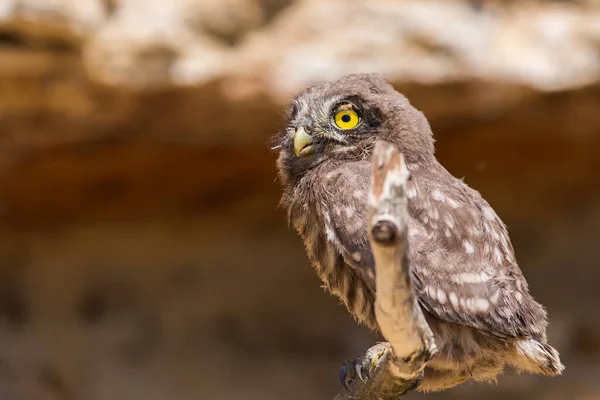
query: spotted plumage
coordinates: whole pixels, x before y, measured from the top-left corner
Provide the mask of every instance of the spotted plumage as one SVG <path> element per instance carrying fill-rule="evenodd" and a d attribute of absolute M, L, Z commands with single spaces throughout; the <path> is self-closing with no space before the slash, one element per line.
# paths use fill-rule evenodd
<path fill-rule="evenodd" d="M 563 368 L 556 350 L 546 344 L 546 311 L 530 296 L 527 284 L 517 264 L 505 225 L 479 193 L 451 175 L 435 158 L 432 133 L 425 117 L 380 77 L 375 75 L 348 75 L 338 80 L 311 87 L 297 95 L 291 106 L 286 128 L 276 139 L 279 150 L 278 170 L 285 189 L 281 204 L 287 209 L 290 223 L 304 240 L 309 258 L 319 276 L 329 290 L 340 297 L 355 318 L 373 329 L 378 329 L 374 313 L 375 285 L 375 267 L 367 232 L 367 206 L 371 175 L 371 156 L 375 140 L 385 140 L 394 144 L 404 155 L 410 174 L 406 194 L 408 199 L 410 257 L 418 300 L 434 333 L 439 351 L 427 367 L 421 390 L 438 390 L 451 387 L 467 379 L 491 380 L 509 364 L 521 370 L 548 375 L 559 375 Z"/>

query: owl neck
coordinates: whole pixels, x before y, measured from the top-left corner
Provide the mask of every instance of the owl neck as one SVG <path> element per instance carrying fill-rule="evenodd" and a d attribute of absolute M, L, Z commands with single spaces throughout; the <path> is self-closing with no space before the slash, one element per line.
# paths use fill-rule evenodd
<path fill-rule="evenodd" d="M 361 157 L 351 157 L 335 159 L 321 159 L 311 165 L 300 164 L 305 161 L 283 156 L 279 158 L 278 163 L 280 178 L 286 189 L 285 190 L 288 196 L 292 196 L 292 192 L 302 185 L 302 181 L 309 181 L 313 179 L 315 174 L 319 174 L 320 167 L 324 165 L 335 166 L 336 164 L 340 165 L 350 161 L 360 161 L 371 162 L 371 152 L 363 153 Z M 407 150 L 401 151 L 409 168 L 413 174 L 419 175 L 421 172 L 444 169 L 436 159 L 433 153 L 425 152 L 417 152 Z"/>

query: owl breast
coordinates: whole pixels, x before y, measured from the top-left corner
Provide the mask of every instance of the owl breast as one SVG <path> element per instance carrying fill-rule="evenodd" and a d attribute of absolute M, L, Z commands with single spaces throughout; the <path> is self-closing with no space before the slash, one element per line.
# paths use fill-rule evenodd
<path fill-rule="evenodd" d="M 363 256 L 356 252 L 351 255 L 343 245 L 340 236 L 352 232 L 356 234 L 356 244 L 370 254 L 366 233 L 365 204 L 368 186 L 361 192 L 361 196 L 355 196 L 354 204 L 345 204 L 328 197 L 324 198 L 323 193 L 338 197 L 334 189 L 340 190 L 345 186 L 338 186 L 335 181 L 340 175 L 334 171 L 328 173 L 326 168 L 314 171 L 316 177 L 321 177 L 317 182 L 310 180 L 310 174 L 298 185 L 288 199 L 288 216 L 290 222 L 303 239 L 311 263 L 317 274 L 329 291 L 341 299 L 355 319 L 372 329 L 377 329 L 374 311 L 375 287 L 374 270 L 362 269 L 348 263 L 347 259 L 358 259 Z M 351 230 L 340 233 L 340 224 L 336 222 L 341 218 L 347 218 L 343 228 Z"/>

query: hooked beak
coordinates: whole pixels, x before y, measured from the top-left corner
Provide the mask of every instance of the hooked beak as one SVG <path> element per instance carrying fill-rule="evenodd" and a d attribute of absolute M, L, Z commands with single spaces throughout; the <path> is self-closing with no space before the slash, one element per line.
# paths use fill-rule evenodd
<path fill-rule="evenodd" d="M 312 143 L 313 138 L 308 134 L 303 126 L 296 129 L 294 137 L 294 152 L 297 157 L 303 157 L 312 154 L 314 150 Z"/>

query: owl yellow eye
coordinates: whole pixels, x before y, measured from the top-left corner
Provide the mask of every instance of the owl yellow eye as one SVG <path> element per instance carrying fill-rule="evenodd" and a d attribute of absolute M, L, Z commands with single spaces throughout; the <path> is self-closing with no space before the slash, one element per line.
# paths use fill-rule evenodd
<path fill-rule="evenodd" d="M 357 126 L 360 122 L 360 118 L 356 111 L 352 109 L 345 109 L 338 111 L 335 115 L 334 119 L 335 123 L 339 128 L 344 130 L 351 129 Z"/>

